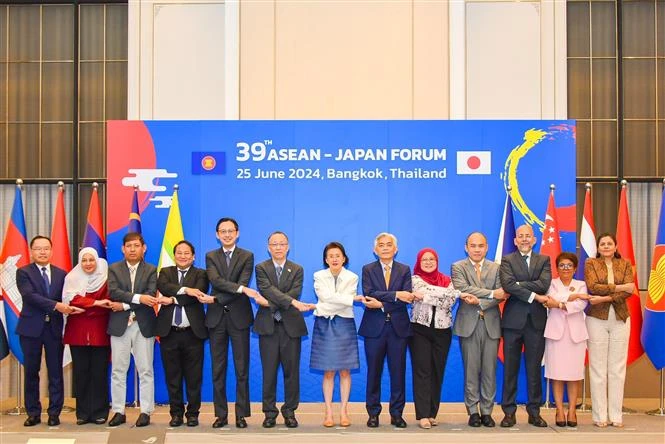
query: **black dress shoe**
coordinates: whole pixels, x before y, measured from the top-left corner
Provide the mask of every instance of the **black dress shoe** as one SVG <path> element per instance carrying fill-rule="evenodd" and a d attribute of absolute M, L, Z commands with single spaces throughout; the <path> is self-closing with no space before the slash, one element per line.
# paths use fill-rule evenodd
<path fill-rule="evenodd" d="M 170 420 L 169 425 L 171 427 L 178 427 L 182 425 L 183 423 L 183 417 L 179 415 L 173 415 Z"/>
<path fill-rule="evenodd" d="M 407 424 L 405 420 L 400 416 L 393 416 L 395 417 L 391 417 L 391 425 L 393 425 L 397 428 L 406 428 Z"/>
<path fill-rule="evenodd" d="M 516 425 L 516 419 L 514 414 L 505 414 L 505 415 L 500 424 L 501 427 L 506 428 L 512 427 Z"/>
<path fill-rule="evenodd" d="M 119 413 L 115 413 L 113 417 L 111 419 L 108 424 L 108 426 L 113 427 L 115 427 L 125 423 L 126 421 L 126 415 Z"/>
<path fill-rule="evenodd" d="M 197 416 L 188 416 L 187 419 L 186 423 L 188 427 L 195 427 L 199 425 L 199 421 Z"/>
<path fill-rule="evenodd" d="M 144 413 L 140 413 L 140 414 L 135 423 L 136 427 L 144 427 L 149 425 L 150 423 L 150 417 L 148 414 Z"/>
<path fill-rule="evenodd" d="M 247 428 L 247 423 L 244 417 L 240 416 L 238 416 L 237 418 L 236 416 L 235 424 L 236 428 L 243 428 L 241 429 Z"/>
<path fill-rule="evenodd" d="M 48 418 L 47 425 L 50 426 L 56 426 L 60 425 L 59 415 L 49 415 Z"/>
<path fill-rule="evenodd" d="M 102 424 L 106 423 L 107 419 L 107 417 L 99 417 L 94 420 L 94 423 L 98 425 L 102 425 Z"/>
<path fill-rule="evenodd" d="M 213 428 L 220 428 L 226 426 L 228 423 L 228 418 L 226 417 L 223 418 L 217 417 L 212 425 Z"/>
<path fill-rule="evenodd" d="M 378 428 L 379 426 L 379 416 L 377 415 L 370 415 L 368 420 L 367 423 L 367 427 L 372 428 Z"/>
<path fill-rule="evenodd" d="M 298 426 L 298 422 L 295 416 L 289 416 L 284 418 L 284 421 L 287 428 L 297 428 Z"/>
<path fill-rule="evenodd" d="M 38 415 L 36 416 L 28 416 L 23 425 L 26 427 L 30 427 L 41 423 L 41 419 Z"/>
<path fill-rule="evenodd" d="M 477 413 L 472 413 L 469 418 L 468 423 L 469 426 L 474 427 L 481 427 L 481 418 L 479 414 Z"/>
<path fill-rule="evenodd" d="M 76 425 L 84 425 L 90 422 L 88 419 L 84 419 L 80 418 L 76 420 Z"/>
<path fill-rule="evenodd" d="M 495 427 L 495 422 L 491 416 L 492 415 L 481 415 L 481 422 L 483 426 L 488 427 Z"/>
<path fill-rule="evenodd" d="M 543 428 L 548 426 L 546 421 L 539 415 L 529 415 L 528 419 L 528 423 L 534 426 Z"/>
<path fill-rule="evenodd" d="M 276 422 L 275 418 L 272 418 L 266 417 L 263 422 L 262 425 L 264 428 L 271 428 L 275 427 L 276 423 Z"/>

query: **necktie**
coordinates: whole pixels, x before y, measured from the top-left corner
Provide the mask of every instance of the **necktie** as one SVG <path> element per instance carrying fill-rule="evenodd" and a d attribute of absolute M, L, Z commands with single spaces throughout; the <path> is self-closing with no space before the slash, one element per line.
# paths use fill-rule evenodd
<path fill-rule="evenodd" d="M 529 268 L 529 256 L 527 255 L 523 255 L 522 257 L 526 265 L 527 269 Z"/>
<path fill-rule="evenodd" d="M 387 290 L 389 287 L 390 280 L 391 274 L 391 270 L 390 266 L 386 265 L 384 265 L 384 269 L 385 273 L 384 276 L 386 287 Z"/>
<path fill-rule="evenodd" d="M 44 281 L 46 287 L 47 293 L 50 292 L 50 281 L 48 275 L 46 271 L 46 267 L 41 267 L 42 273 L 42 277 Z"/>
<path fill-rule="evenodd" d="M 480 282 L 481 279 L 481 271 L 480 264 L 478 263 L 474 263 L 474 267 L 476 274 L 477 277 Z"/>
<path fill-rule="evenodd" d="M 230 265 L 231 257 L 231 251 L 225 251 L 225 259 L 227 267 L 231 266 Z"/>
<path fill-rule="evenodd" d="M 273 319 L 274 317 L 275 321 L 280 322 L 282 319 L 281 311 L 277 310 L 273 313 Z M 275 267 L 277 278 L 278 283 L 279 281 L 284 267 L 278 266 Z"/>
<path fill-rule="evenodd" d="M 131 288 L 132 293 L 134 293 L 135 278 L 136 274 L 136 270 L 137 266 L 133 266 L 129 267 L 130 276 Z"/>
<path fill-rule="evenodd" d="M 183 307 L 176 303 L 175 307 L 174 324 L 179 327 L 182 322 L 182 308 Z M 178 270 L 180 274 L 179 281 L 179 285 L 182 286 L 186 272 L 186 270 Z"/>

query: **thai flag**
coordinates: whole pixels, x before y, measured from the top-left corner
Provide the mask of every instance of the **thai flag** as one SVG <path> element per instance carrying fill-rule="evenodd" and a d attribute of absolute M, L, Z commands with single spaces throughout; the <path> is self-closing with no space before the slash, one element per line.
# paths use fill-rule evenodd
<path fill-rule="evenodd" d="M 641 334 L 641 341 L 646 353 L 656 369 L 661 371 L 665 366 L 665 189 L 664 191 L 661 206 L 659 223 L 656 238 L 648 286 L 648 295 L 645 306 L 643 328 Z"/>
<path fill-rule="evenodd" d="M 141 219 L 138 201 L 138 191 L 137 187 L 135 187 L 133 195 L 131 210 L 129 216 L 128 233 L 133 233 L 133 232 L 141 234 L 142 233 L 141 226 Z"/>
<path fill-rule="evenodd" d="M 4 316 L 3 323 L 7 329 L 7 335 L 10 351 L 22 365 L 24 360 L 18 336 L 15 332 L 22 307 L 22 298 L 16 284 L 16 273 L 17 269 L 30 263 L 30 259 L 26 231 L 21 188 L 17 184 L 11 217 L 7 227 L 4 244 L 0 256 L 0 284 L 2 288 L 3 312 Z"/>
<path fill-rule="evenodd" d="M 99 202 L 97 187 L 93 185 L 93 190 L 90 201 L 87 217 L 87 222 L 83 242 L 83 247 L 90 247 L 96 250 L 99 257 L 105 259 L 107 258 L 106 251 L 105 237 L 101 209 Z"/>
<path fill-rule="evenodd" d="M 580 235 L 580 246 L 579 265 L 575 277 L 580 280 L 584 280 L 584 267 L 585 263 L 588 258 L 595 258 L 597 253 L 595 234 L 595 228 L 593 216 L 593 210 L 591 196 L 591 189 L 590 185 L 587 185 Z"/>

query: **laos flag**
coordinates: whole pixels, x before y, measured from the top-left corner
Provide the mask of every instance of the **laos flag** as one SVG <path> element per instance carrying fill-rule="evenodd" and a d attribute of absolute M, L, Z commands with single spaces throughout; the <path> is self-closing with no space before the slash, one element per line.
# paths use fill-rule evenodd
<path fill-rule="evenodd" d="M 648 296 L 646 300 L 641 340 L 646 353 L 656 369 L 661 371 L 665 366 L 665 191 L 664 189 L 660 213 L 660 218 L 657 232 L 648 284 Z"/>
<path fill-rule="evenodd" d="M 18 268 L 28 265 L 30 261 L 22 199 L 21 187 L 17 184 L 11 217 L 8 224 L 0 257 L 0 285 L 2 289 L 2 300 L 4 307 L 4 323 L 7 329 L 7 336 L 10 350 L 19 362 L 23 365 L 23 355 L 18 336 L 15 331 L 22 307 L 22 298 L 17 288 L 16 281 L 16 272 Z"/>

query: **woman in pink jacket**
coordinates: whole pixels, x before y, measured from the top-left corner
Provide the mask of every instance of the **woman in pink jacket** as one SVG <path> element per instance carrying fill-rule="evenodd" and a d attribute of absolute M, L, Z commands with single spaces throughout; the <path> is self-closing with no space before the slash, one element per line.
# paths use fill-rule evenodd
<path fill-rule="evenodd" d="M 578 263 L 576 255 L 572 253 L 564 252 L 557 256 L 556 263 L 559 277 L 552 280 L 548 293 L 548 301 L 544 304 L 549 310 L 544 336 L 546 340 L 544 359 L 545 363 L 545 377 L 551 379 L 556 407 L 555 424 L 560 427 L 577 427 L 576 403 L 579 386 L 578 382 L 584 378 L 584 368 L 587 334 L 584 311 L 588 299 L 587 288 L 584 281 L 573 279 Z M 567 383 L 569 409 L 567 417 L 564 413 L 563 400 L 564 383 Z"/>

